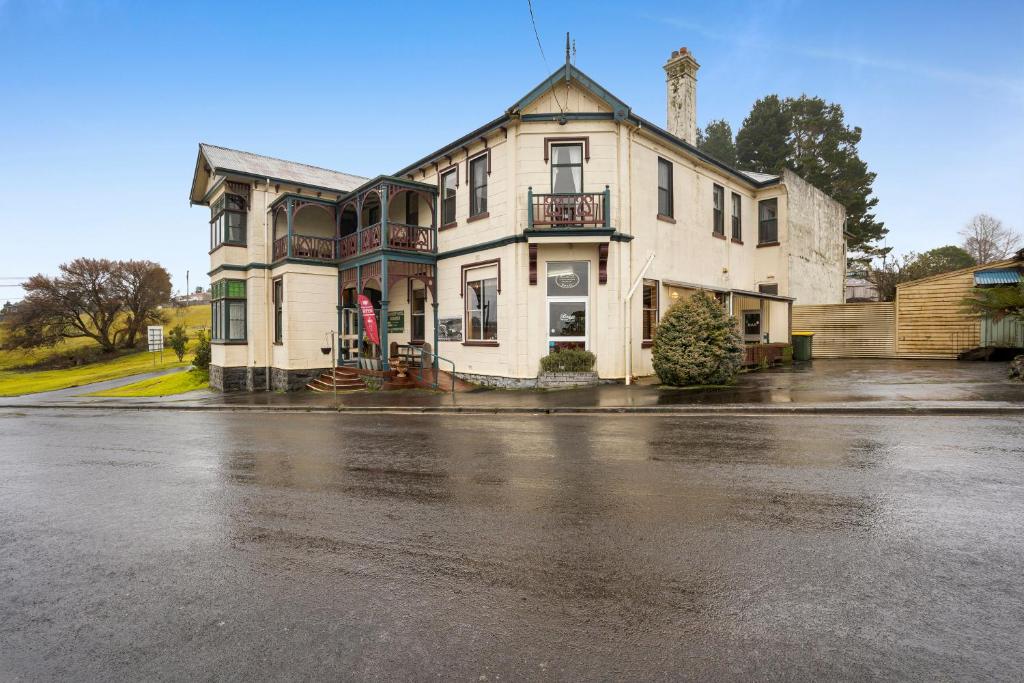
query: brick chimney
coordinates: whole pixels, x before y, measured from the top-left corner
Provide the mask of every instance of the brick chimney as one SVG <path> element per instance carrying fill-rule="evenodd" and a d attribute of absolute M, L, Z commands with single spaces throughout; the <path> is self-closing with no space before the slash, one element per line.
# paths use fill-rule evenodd
<path fill-rule="evenodd" d="M 667 93 L 667 131 L 695 146 L 697 137 L 696 100 L 696 76 L 699 66 L 688 48 L 683 47 L 678 50 L 674 50 L 664 67 L 666 73 Z"/>

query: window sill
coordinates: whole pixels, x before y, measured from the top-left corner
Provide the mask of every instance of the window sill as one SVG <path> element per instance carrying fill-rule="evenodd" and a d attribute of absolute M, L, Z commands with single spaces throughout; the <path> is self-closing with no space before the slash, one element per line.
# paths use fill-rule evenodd
<path fill-rule="evenodd" d="M 233 340 L 229 341 L 225 340 L 218 340 L 209 342 L 213 345 L 246 345 L 249 343 L 244 340 Z"/>
<path fill-rule="evenodd" d="M 489 212 L 484 212 L 468 217 L 467 222 L 468 223 L 484 219 L 489 218 Z"/>
<path fill-rule="evenodd" d="M 718 239 L 725 240 L 726 240 L 725 234 L 721 234 L 714 232 L 713 231 L 712 236 Z"/>
<path fill-rule="evenodd" d="M 731 238 L 731 242 L 736 244 L 743 245 L 744 243 L 741 239 L 733 238 Z"/>
<path fill-rule="evenodd" d="M 465 346 L 492 347 L 499 347 L 499 341 L 471 341 L 463 341 L 461 345 Z"/>
<path fill-rule="evenodd" d="M 641 344 L 641 348 L 647 349 L 648 348 L 652 348 L 653 346 L 653 340 L 643 340 Z"/>
<path fill-rule="evenodd" d="M 677 221 L 671 216 L 660 214 L 656 215 L 657 220 L 673 224 Z"/>
<path fill-rule="evenodd" d="M 457 220 L 449 223 L 439 226 L 438 230 L 443 230 L 453 228 L 458 226 Z"/>
<path fill-rule="evenodd" d="M 772 241 L 774 242 L 767 242 L 759 243 L 756 248 L 769 247 L 780 246 L 780 242 L 776 241 Z"/>
<path fill-rule="evenodd" d="M 273 346 L 284 346 L 284 345 L 283 341 L 280 342 L 276 341 L 274 343 L 273 341 Z"/>

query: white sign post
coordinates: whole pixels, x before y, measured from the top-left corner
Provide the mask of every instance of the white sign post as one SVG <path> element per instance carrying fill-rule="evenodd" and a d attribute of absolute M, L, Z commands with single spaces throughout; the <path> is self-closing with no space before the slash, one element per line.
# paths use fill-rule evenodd
<path fill-rule="evenodd" d="M 147 326 L 148 351 L 155 353 L 159 352 L 160 356 L 160 361 L 162 364 L 162 352 L 164 347 L 163 334 L 163 330 L 162 326 Z M 156 355 L 154 355 L 154 365 L 156 365 Z"/>

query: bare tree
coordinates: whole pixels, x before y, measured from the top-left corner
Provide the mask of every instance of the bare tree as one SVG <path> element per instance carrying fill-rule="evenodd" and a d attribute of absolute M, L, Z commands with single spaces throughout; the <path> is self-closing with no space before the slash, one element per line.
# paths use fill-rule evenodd
<path fill-rule="evenodd" d="M 159 307 L 170 299 L 171 285 L 169 273 L 160 265 L 151 261 L 125 261 L 116 263 L 115 273 L 116 284 L 127 318 L 124 332 L 123 345 L 127 348 L 133 348 L 144 325 L 149 324 L 160 324 L 166 321 Z"/>
<path fill-rule="evenodd" d="M 1000 220 L 987 214 L 982 213 L 973 217 L 964 229 L 958 232 L 963 239 L 962 246 L 979 264 L 983 264 L 1008 258 L 1014 252 L 1021 247 L 1021 236 L 1012 230 L 1005 227 Z"/>

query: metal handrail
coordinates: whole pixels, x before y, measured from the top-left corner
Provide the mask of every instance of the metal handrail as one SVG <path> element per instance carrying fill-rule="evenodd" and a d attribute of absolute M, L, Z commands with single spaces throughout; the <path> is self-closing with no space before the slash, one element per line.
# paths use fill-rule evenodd
<path fill-rule="evenodd" d="M 455 393 L 456 371 L 454 362 L 448 359 L 441 357 L 434 353 L 419 347 L 420 357 L 420 373 L 419 378 L 421 383 L 426 383 L 424 376 L 424 370 L 429 366 L 433 371 L 433 381 L 431 384 L 432 388 L 436 390 L 439 386 L 438 375 L 439 368 L 434 365 L 436 361 L 441 361 L 451 365 L 451 391 L 453 398 Z M 429 364 L 425 361 L 428 354 L 432 359 Z"/>

